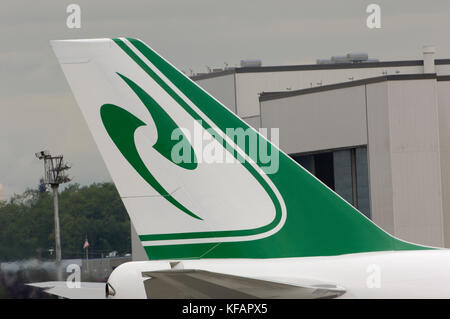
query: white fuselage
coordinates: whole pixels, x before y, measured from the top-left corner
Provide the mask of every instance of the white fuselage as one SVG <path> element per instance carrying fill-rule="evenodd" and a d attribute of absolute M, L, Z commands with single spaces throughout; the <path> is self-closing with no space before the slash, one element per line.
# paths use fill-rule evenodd
<path fill-rule="evenodd" d="M 450 250 L 441 250 L 405 251 L 394 251 L 363 253 L 326 257 L 283 258 L 271 259 L 218 259 L 182 260 L 183 269 L 195 269 L 265 280 L 288 284 L 305 286 L 323 283 L 336 285 L 347 290 L 340 298 L 450 298 Z M 123 264 L 114 270 L 108 281 L 116 290 L 115 298 L 146 298 L 143 282 L 142 272 L 147 271 L 166 270 L 170 269 L 169 261 L 146 261 L 142 262 L 131 262 Z"/>

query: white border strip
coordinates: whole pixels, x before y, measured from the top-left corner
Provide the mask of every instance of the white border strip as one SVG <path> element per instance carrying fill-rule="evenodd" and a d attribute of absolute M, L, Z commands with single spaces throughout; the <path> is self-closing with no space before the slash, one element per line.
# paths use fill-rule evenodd
<path fill-rule="evenodd" d="M 197 243 L 229 242 L 242 241 L 251 241 L 271 236 L 280 230 L 285 223 L 287 215 L 284 201 L 279 191 L 270 179 L 258 165 L 244 152 L 223 132 L 216 126 L 211 124 L 213 121 L 208 117 L 189 99 L 157 68 L 138 50 L 125 38 L 119 38 L 143 61 L 177 94 L 211 127 L 217 131 L 221 137 L 227 141 L 232 147 L 238 151 L 241 156 L 245 158 L 267 183 L 275 194 L 280 204 L 281 210 L 281 218 L 277 226 L 266 232 L 254 235 L 231 237 L 214 237 L 190 239 L 169 240 L 153 241 L 142 241 L 143 246 L 175 245 Z M 206 93 L 226 109 L 223 105 L 208 93 L 204 91 Z M 178 70 L 164 58 L 159 56 L 175 69 Z M 153 49 L 149 48 L 154 52 L 157 53 Z"/>

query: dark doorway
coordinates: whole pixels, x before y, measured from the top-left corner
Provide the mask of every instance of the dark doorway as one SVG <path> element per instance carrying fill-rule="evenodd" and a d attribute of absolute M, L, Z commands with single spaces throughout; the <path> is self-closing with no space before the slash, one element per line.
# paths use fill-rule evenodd
<path fill-rule="evenodd" d="M 314 155 L 315 176 L 325 184 L 329 187 L 334 190 L 335 185 L 334 180 L 334 173 L 333 156 L 333 152 L 323 153 Z"/>

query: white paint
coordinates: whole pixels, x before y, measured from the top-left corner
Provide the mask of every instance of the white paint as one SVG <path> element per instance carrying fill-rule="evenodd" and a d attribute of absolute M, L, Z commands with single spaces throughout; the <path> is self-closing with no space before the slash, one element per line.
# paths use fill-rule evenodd
<path fill-rule="evenodd" d="M 336 285 L 344 288 L 347 292 L 340 298 L 450 298 L 450 250 L 431 250 L 427 251 L 380 252 L 353 254 L 329 257 L 286 258 L 282 259 L 225 259 L 183 260 L 184 269 L 196 269 L 232 275 L 302 286 L 320 282 Z M 114 270 L 108 281 L 113 286 L 117 294 L 113 298 L 146 298 L 145 291 L 141 279 L 143 271 L 170 270 L 169 261 L 147 261 L 143 262 L 132 262 L 123 264 Z M 368 286 L 368 268 L 372 277 Z"/>
<path fill-rule="evenodd" d="M 96 39 L 98 40 L 60 41 L 52 43 L 54 49 L 69 83 L 128 212 L 138 235 L 167 234 L 199 232 L 246 230 L 255 229 L 268 225 L 273 221 L 276 215 L 274 204 L 266 191 L 244 166 L 237 162 L 235 164 L 199 163 L 195 170 L 187 170 L 170 162 L 152 147 L 157 139 L 156 125 L 149 112 L 136 95 L 116 73 L 125 75 L 147 92 L 151 92 L 152 98 L 159 103 L 179 127 L 194 131 L 195 120 L 110 39 Z M 164 188 L 179 202 L 204 220 L 195 219 L 180 210 L 154 190 L 131 166 L 114 144 L 104 128 L 100 115 L 100 107 L 106 103 L 113 104 L 123 108 L 148 125 L 137 128 L 134 137 L 138 152 L 149 170 Z M 144 246 L 184 243 L 252 240 L 269 236 L 279 230 L 283 225 L 286 218 L 286 209 L 281 196 L 271 181 L 264 173 L 243 151 L 237 150 L 262 177 L 276 195 L 281 207 L 281 220 L 269 230 L 252 235 L 204 238 L 149 241 L 143 242 Z M 145 62 L 213 128 L 215 124 L 188 99 L 154 66 L 134 48 L 131 49 Z M 225 133 L 218 130 L 220 134 L 230 144 L 235 146 Z M 88 89 L 89 83 L 95 83 L 95 90 Z M 243 214 L 243 212 L 256 212 L 253 214 Z"/>

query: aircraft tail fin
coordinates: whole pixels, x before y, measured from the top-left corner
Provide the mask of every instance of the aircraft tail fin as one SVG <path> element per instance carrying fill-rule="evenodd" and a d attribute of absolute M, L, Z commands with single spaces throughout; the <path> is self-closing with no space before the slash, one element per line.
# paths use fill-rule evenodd
<path fill-rule="evenodd" d="M 150 259 L 217 258 L 259 258 L 324 256 L 373 251 L 428 248 L 400 241 L 385 232 L 280 150 L 140 40 L 118 38 L 109 39 L 52 41 L 52 46 L 141 241 Z"/>

